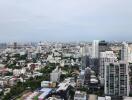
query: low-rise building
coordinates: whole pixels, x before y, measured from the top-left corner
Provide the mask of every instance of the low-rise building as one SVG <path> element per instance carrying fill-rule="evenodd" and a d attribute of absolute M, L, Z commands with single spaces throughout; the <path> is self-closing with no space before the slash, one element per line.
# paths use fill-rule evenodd
<path fill-rule="evenodd" d="M 50 97 L 47 99 L 45 100 L 65 100 L 60 98 L 55 97 Z"/>
<path fill-rule="evenodd" d="M 44 88 L 39 91 L 43 93 L 37 98 L 40 100 L 44 100 L 45 99 L 47 95 L 49 95 L 52 90 L 53 89 L 48 88 Z"/>
<path fill-rule="evenodd" d="M 111 100 L 111 97 L 110 96 L 107 96 L 103 97 L 98 97 L 98 100 Z"/>
<path fill-rule="evenodd" d="M 59 82 L 60 81 L 61 69 L 58 68 L 58 65 L 55 70 L 52 71 L 52 73 L 50 73 L 50 81 L 57 82 Z"/>
<path fill-rule="evenodd" d="M 91 94 L 88 96 L 88 100 L 97 100 L 97 95 Z"/>
<path fill-rule="evenodd" d="M 123 100 L 132 100 L 132 97 L 123 97 Z"/>
<path fill-rule="evenodd" d="M 41 87 L 45 88 L 49 88 L 56 87 L 56 83 L 49 81 L 42 81 L 41 83 Z"/>
<path fill-rule="evenodd" d="M 76 91 L 74 96 L 74 100 L 87 100 L 87 96 L 86 92 Z"/>

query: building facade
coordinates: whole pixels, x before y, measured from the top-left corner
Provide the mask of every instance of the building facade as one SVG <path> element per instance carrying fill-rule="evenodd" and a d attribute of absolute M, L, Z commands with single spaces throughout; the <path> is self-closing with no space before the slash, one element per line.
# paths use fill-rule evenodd
<path fill-rule="evenodd" d="M 121 54 L 121 60 L 126 61 L 130 60 L 129 59 L 129 55 L 128 57 L 129 53 L 129 48 L 127 43 L 125 42 L 122 43 Z"/>
<path fill-rule="evenodd" d="M 105 94 L 107 95 L 116 96 L 129 96 L 130 87 L 129 84 L 129 74 L 128 63 L 123 61 L 119 61 L 121 62 L 109 63 L 107 63 L 105 67 L 105 88 L 104 86 L 105 90 Z"/>
<path fill-rule="evenodd" d="M 98 58 L 99 56 L 99 40 L 94 40 L 92 44 L 92 58 Z"/>
<path fill-rule="evenodd" d="M 117 59 L 117 58 L 114 53 L 113 51 L 106 51 L 104 52 L 100 52 L 100 61 L 99 59 L 100 63 L 100 67 L 99 70 L 100 74 L 100 78 L 101 84 L 104 84 L 104 75 L 105 69 L 104 71 L 105 65 L 105 63 L 113 62 L 114 63 Z"/>
<path fill-rule="evenodd" d="M 74 100 L 87 100 L 87 94 L 84 92 L 76 91 L 75 93 Z"/>
<path fill-rule="evenodd" d="M 59 82 L 60 81 L 61 69 L 58 68 L 58 65 L 55 70 L 52 71 L 52 73 L 50 73 L 50 81 L 57 82 Z"/>

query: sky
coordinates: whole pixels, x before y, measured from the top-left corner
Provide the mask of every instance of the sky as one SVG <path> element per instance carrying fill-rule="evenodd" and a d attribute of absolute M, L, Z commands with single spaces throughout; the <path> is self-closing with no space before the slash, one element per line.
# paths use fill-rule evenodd
<path fill-rule="evenodd" d="M 5 41 L 44 41 L 46 40 L 51 41 L 90 41 L 100 39 L 98 40 L 103 40 L 132 41 L 132 0 L 0 0 L 0 42 Z"/>

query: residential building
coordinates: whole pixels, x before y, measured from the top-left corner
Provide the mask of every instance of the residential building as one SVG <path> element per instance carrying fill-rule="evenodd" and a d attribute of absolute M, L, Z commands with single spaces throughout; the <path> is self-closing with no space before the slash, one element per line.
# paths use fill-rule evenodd
<path fill-rule="evenodd" d="M 56 87 L 56 83 L 49 81 L 42 81 L 41 83 L 41 87 L 46 88 L 51 88 Z"/>
<path fill-rule="evenodd" d="M 74 100 L 87 100 L 87 96 L 86 92 L 76 91 L 74 96 Z"/>
<path fill-rule="evenodd" d="M 130 60 L 129 59 L 129 54 L 130 50 L 129 52 L 129 47 L 127 43 L 125 42 L 122 43 L 121 54 L 121 60 L 126 61 Z"/>
<path fill-rule="evenodd" d="M 113 62 L 114 63 L 117 59 L 117 58 L 114 53 L 113 51 L 107 51 L 103 52 L 100 52 L 100 70 L 99 68 L 100 76 L 100 81 L 103 86 L 104 83 L 104 73 L 105 63 Z"/>
<path fill-rule="evenodd" d="M 108 63 L 106 64 L 105 69 L 105 85 L 104 90 L 105 88 L 105 93 L 106 95 L 119 96 L 128 96 L 129 94 L 130 89 L 129 82 L 129 74 L 128 70 L 129 72 L 128 66 L 129 66 L 127 62 L 123 61 L 119 61 L 121 62 Z"/>
<path fill-rule="evenodd" d="M 110 96 L 107 96 L 103 97 L 98 97 L 98 100 L 111 100 L 111 97 Z"/>
<path fill-rule="evenodd" d="M 91 69 L 89 67 L 85 69 L 84 78 L 84 85 L 87 86 L 90 84 L 91 74 Z"/>
<path fill-rule="evenodd" d="M 103 40 L 99 42 L 99 54 L 101 52 L 110 51 L 109 45 L 108 42 L 107 42 Z M 100 54 L 99 55 L 100 57 Z"/>
<path fill-rule="evenodd" d="M 94 40 L 92 44 L 92 58 L 98 58 L 99 56 L 99 40 Z"/>
<path fill-rule="evenodd" d="M 88 56 L 83 56 L 82 55 L 81 64 L 80 68 L 81 66 L 80 70 L 85 70 L 85 67 L 86 69 L 89 65 L 90 63 L 90 57 Z"/>
<path fill-rule="evenodd" d="M 97 100 L 97 95 L 91 94 L 89 95 L 88 96 L 88 100 Z"/>
<path fill-rule="evenodd" d="M 52 73 L 50 73 L 50 81 L 57 82 L 59 82 L 60 81 L 61 69 L 58 68 L 58 65 L 55 70 L 52 71 Z"/>
<path fill-rule="evenodd" d="M 123 97 L 123 100 L 132 100 L 132 97 Z"/>

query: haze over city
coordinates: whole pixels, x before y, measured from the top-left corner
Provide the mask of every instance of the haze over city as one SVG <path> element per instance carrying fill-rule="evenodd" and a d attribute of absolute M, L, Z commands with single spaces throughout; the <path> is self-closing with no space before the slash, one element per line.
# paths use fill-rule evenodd
<path fill-rule="evenodd" d="M 91 41 L 95 39 L 96 39 L 103 40 L 101 39 L 110 40 L 116 40 L 120 41 L 125 40 L 131 41 L 132 33 L 132 0 L 1 0 L 0 3 L 0 42 L 5 41 L 39 41 L 43 40 L 54 41 Z"/>
<path fill-rule="evenodd" d="M 0 0 L 0 100 L 132 100 L 132 0 Z"/>

